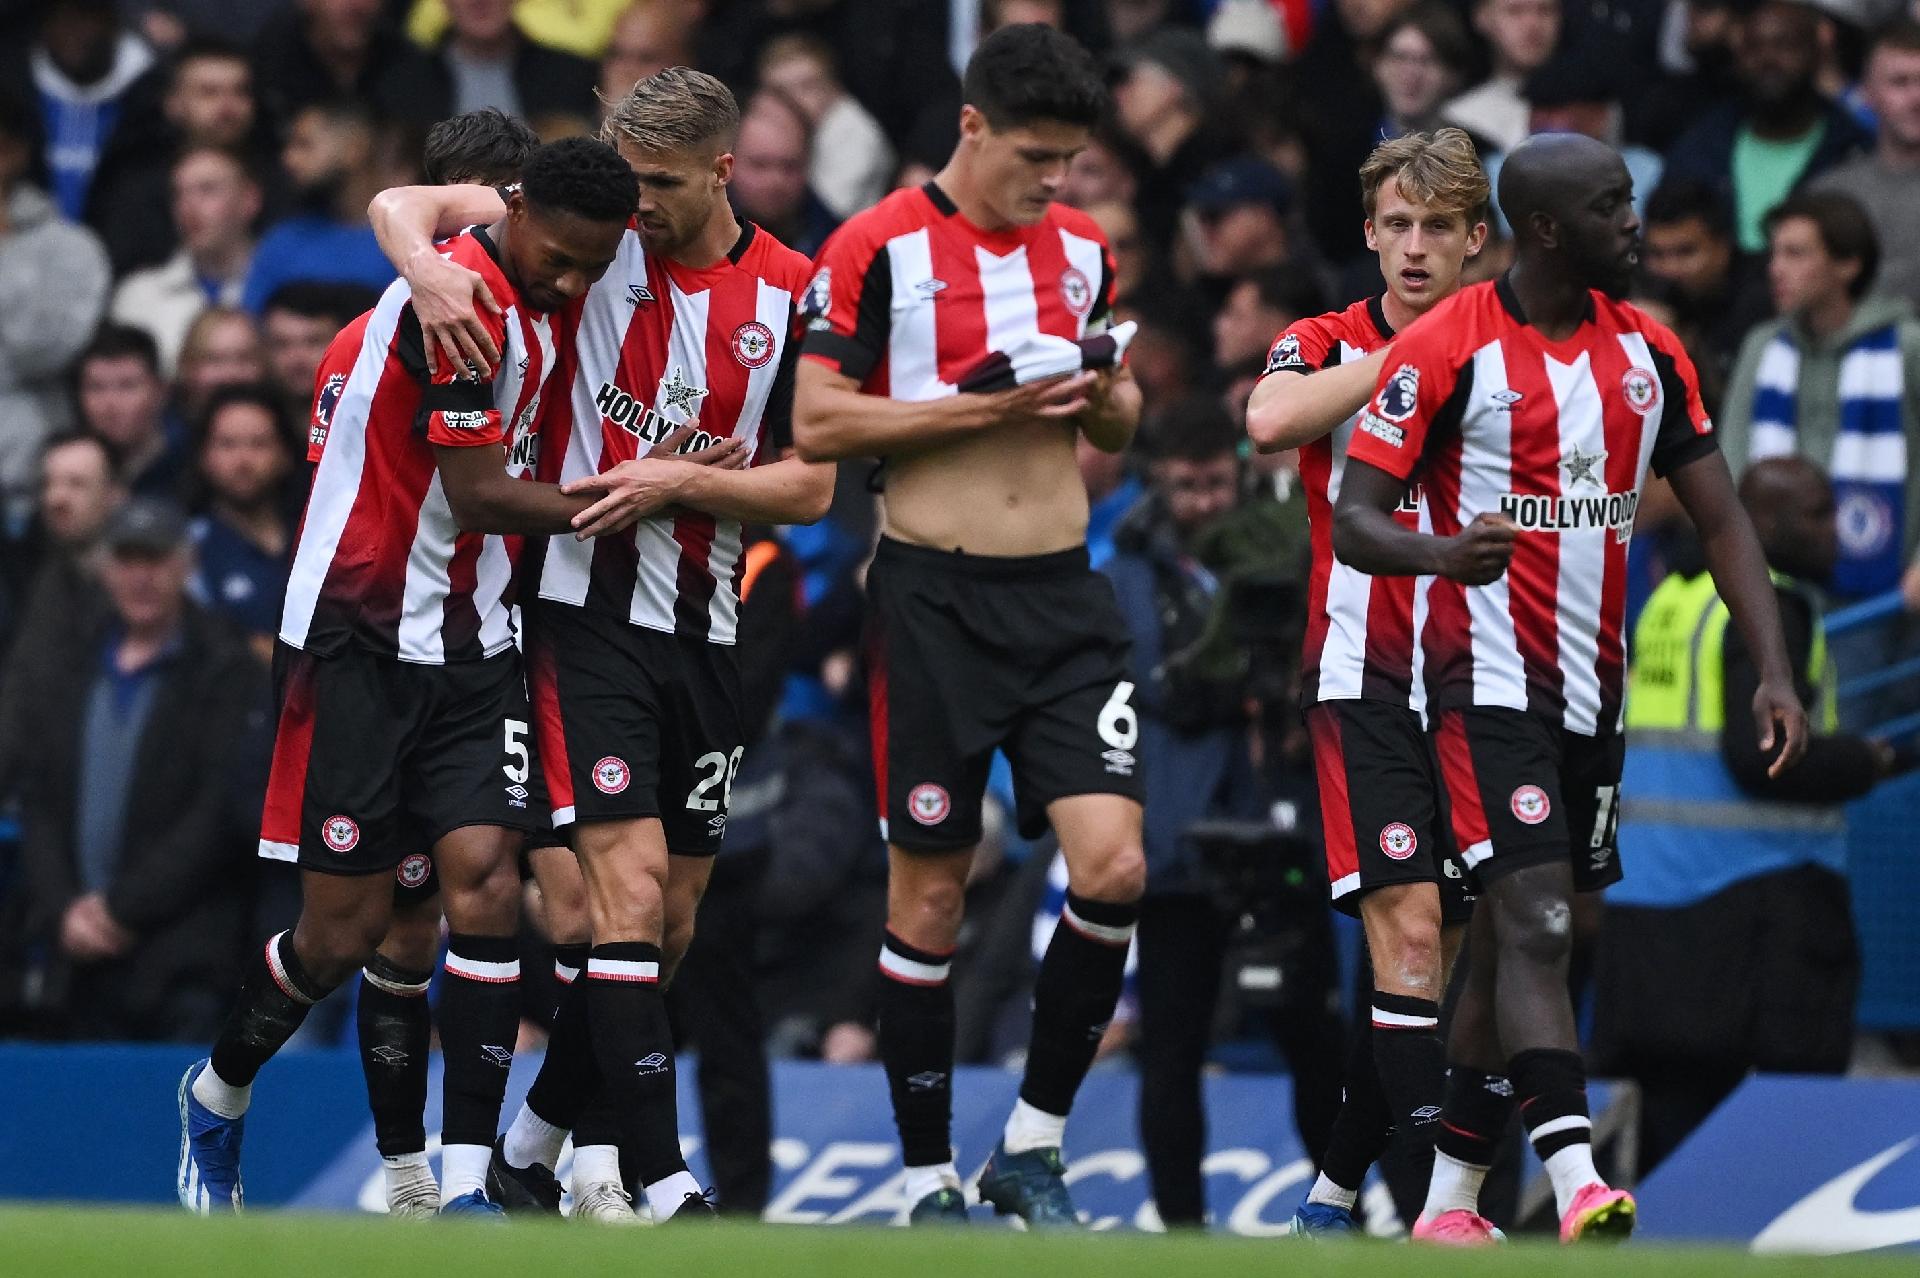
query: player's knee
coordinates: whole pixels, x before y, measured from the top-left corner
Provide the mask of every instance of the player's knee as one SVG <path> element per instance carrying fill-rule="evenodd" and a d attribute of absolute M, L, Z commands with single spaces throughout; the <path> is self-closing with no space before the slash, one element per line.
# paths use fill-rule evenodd
<path fill-rule="evenodd" d="M 1148 866 L 1141 842 L 1130 840 L 1115 845 L 1103 856 L 1089 859 L 1079 872 L 1072 875 L 1071 889 L 1078 895 L 1090 900 L 1116 904 L 1129 904 L 1139 900 L 1145 893 Z"/>
<path fill-rule="evenodd" d="M 437 912 L 409 912 L 396 914 L 377 948 L 377 952 L 397 967 L 410 971 L 424 971 L 433 967 L 438 955 L 440 932 Z"/>
<path fill-rule="evenodd" d="M 964 917 L 965 901 L 965 884 L 963 879 L 926 876 L 908 885 L 895 884 L 890 896 L 889 928 L 910 944 L 937 950 L 950 947 Z"/>
<path fill-rule="evenodd" d="M 340 986 L 372 958 L 384 937 L 387 922 L 383 919 L 350 916 L 331 920 L 326 926 L 304 928 L 296 932 L 295 943 L 300 962 L 315 982 L 329 989 Z"/>
<path fill-rule="evenodd" d="M 516 865 L 510 860 L 489 868 L 478 876 L 458 884 L 448 882 L 443 874 L 443 889 L 447 919 L 452 930 L 475 935 L 510 936 L 517 932 L 521 894 L 521 886 Z"/>
<path fill-rule="evenodd" d="M 1551 897 L 1529 897 L 1518 901 L 1503 903 L 1498 918 L 1500 946 L 1504 956 L 1543 966 L 1564 967 L 1570 958 L 1572 946 L 1572 921 L 1568 901 Z"/>
<path fill-rule="evenodd" d="M 611 882 L 603 878 L 594 884 L 589 893 L 592 938 L 597 943 L 628 941 L 660 942 L 664 928 L 665 894 L 661 878 L 644 871 L 637 871 L 616 876 Z"/>

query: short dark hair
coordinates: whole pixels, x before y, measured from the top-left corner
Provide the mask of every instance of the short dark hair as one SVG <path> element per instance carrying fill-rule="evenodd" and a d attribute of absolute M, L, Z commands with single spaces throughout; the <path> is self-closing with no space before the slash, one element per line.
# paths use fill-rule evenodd
<path fill-rule="evenodd" d="M 165 84 L 168 91 L 176 87 L 181 72 L 188 62 L 200 60 L 218 60 L 239 62 L 250 67 L 251 62 L 246 49 L 235 43 L 213 35 L 193 35 L 176 48 L 168 59 Z"/>
<path fill-rule="evenodd" d="M 237 149 L 203 142 L 184 145 L 173 156 L 169 165 L 169 172 L 177 171 L 188 159 L 205 154 L 216 155 L 232 163 L 240 172 L 244 180 L 256 186 L 262 185 L 260 177 L 250 157 Z"/>
<path fill-rule="evenodd" d="M 1848 287 L 1849 296 L 1857 301 L 1869 291 L 1877 273 L 1881 252 L 1879 240 L 1870 217 L 1853 197 L 1834 191 L 1802 192 L 1792 195 L 1767 214 L 1765 225 L 1769 237 L 1784 221 L 1799 218 L 1812 222 L 1826 252 L 1835 260 L 1859 262 L 1860 268 Z"/>
<path fill-rule="evenodd" d="M 41 445 L 40 454 L 42 462 L 56 450 L 77 445 L 87 446 L 97 451 L 102 457 L 104 466 L 110 480 L 114 477 L 115 464 L 112 451 L 102 439 L 95 435 L 84 431 L 63 431 L 47 438 Z"/>
<path fill-rule="evenodd" d="M 538 135 L 526 123 L 492 106 L 464 113 L 437 123 L 426 134 L 422 160 L 426 179 L 431 186 L 470 182 L 486 185 L 501 185 L 518 179 L 530 154 L 541 145 Z"/>
<path fill-rule="evenodd" d="M 1646 224 L 1671 226 L 1698 219 L 1717 238 L 1731 241 L 1734 233 L 1733 211 L 1729 200 L 1714 186 L 1697 178 L 1675 177 L 1661 182 L 1647 199 L 1645 217 Z"/>
<path fill-rule="evenodd" d="M 273 424 L 276 439 L 291 452 L 292 446 L 286 415 L 285 400 L 277 389 L 265 383 L 248 382 L 222 385 L 212 391 L 197 420 L 196 447 L 203 448 L 211 434 L 213 425 L 224 411 L 237 405 L 257 407 L 268 414 Z"/>
<path fill-rule="evenodd" d="M 1381 49 L 1402 29 L 1414 29 L 1433 46 L 1435 54 L 1448 70 L 1461 77 L 1466 74 L 1472 62 L 1474 47 L 1465 25 L 1457 13 L 1448 5 L 1437 0 L 1422 0 L 1388 23 L 1380 34 L 1379 45 Z"/>
<path fill-rule="evenodd" d="M 963 101 L 981 112 L 994 129 L 1017 128 L 1046 120 L 1091 128 L 1100 121 L 1107 106 L 1107 94 L 1099 69 L 1086 49 L 1070 36 L 1040 24 L 1018 24 L 999 28 L 980 43 L 967 64 L 963 80 Z"/>
<path fill-rule="evenodd" d="M 1909 18 L 1901 17 L 1890 23 L 1873 36 L 1868 51 L 1868 60 L 1882 49 L 1910 53 L 1920 53 L 1920 24 Z"/>
<path fill-rule="evenodd" d="M 1190 392 L 1169 400 L 1148 414 L 1140 430 L 1140 450 L 1151 461 L 1176 460 L 1195 462 L 1212 460 L 1224 455 L 1237 455 L 1243 435 L 1217 394 Z"/>
<path fill-rule="evenodd" d="M 295 280 L 282 285 L 269 294 L 263 310 L 263 316 L 274 311 L 283 311 L 308 319 L 323 319 L 332 322 L 336 328 L 343 327 L 378 303 L 380 293 L 364 285 L 306 280 Z"/>
<path fill-rule="evenodd" d="M 127 325 L 109 322 L 101 326 L 82 353 L 76 367 L 82 367 L 93 361 L 135 358 L 142 362 L 152 376 L 159 377 L 161 365 L 157 345 L 154 338 L 145 330 Z"/>
<path fill-rule="evenodd" d="M 638 180 L 630 166 L 611 145 L 591 138 L 573 136 L 540 146 L 525 160 L 520 188 L 528 204 L 536 210 L 567 213 L 594 222 L 625 222 L 633 216 L 638 202 Z"/>

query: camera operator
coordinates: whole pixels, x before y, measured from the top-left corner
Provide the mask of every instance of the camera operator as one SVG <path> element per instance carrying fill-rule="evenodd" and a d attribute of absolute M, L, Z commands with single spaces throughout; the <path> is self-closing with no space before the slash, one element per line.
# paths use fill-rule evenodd
<path fill-rule="evenodd" d="M 1210 632 L 1219 598 L 1219 581 L 1193 553 L 1198 534 L 1238 505 L 1242 486 L 1239 433 L 1218 403 L 1205 396 L 1174 401 L 1149 419 L 1142 440 L 1148 459 L 1149 492 L 1115 528 L 1115 555 L 1101 569 L 1111 578 L 1131 638 L 1141 754 L 1154 760 L 1148 772 L 1144 838 L 1150 876 L 1139 923 L 1140 1125 L 1155 1201 L 1167 1225 L 1200 1225 L 1206 1214 L 1200 1164 L 1206 1143 L 1199 1074 L 1209 1045 L 1229 925 L 1216 908 L 1208 878 L 1185 836 L 1200 821 L 1261 816 L 1241 682 L 1192 672 L 1199 663 L 1174 659 L 1193 652 Z"/>

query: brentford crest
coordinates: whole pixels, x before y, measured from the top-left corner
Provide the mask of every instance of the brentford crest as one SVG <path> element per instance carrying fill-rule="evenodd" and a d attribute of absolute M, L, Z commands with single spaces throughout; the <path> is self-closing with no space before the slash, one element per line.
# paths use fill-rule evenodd
<path fill-rule="evenodd" d="M 1637 366 L 1631 368 L 1623 375 L 1622 392 L 1630 407 L 1637 412 L 1646 412 L 1654 406 L 1658 393 L 1658 384 L 1653 374 L 1645 369 Z"/>
<path fill-rule="evenodd" d="M 1518 787 L 1511 796 L 1510 806 L 1514 816 L 1523 823 L 1531 826 L 1540 824 L 1546 820 L 1551 811 L 1550 802 L 1545 792 L 1538 786 L 1529 784 Z"/>
<path fill-rule="evenodd" d="M 396 869 L 396 879 L 403 887 L 416 888 L 425 882 L 432 869 L 430 857 L 425 854 L 415 853 L 406 857 Z"/>
<path fill-rule="evenodd" d="M 1077 268 L 1069 267 L 1063 273 L 1060 280 L 1061 297 L 1070 311 L 1076 316 L 1083 317 L 1089 313 L 1093 303 L 1093 291 L 1086 275 Z"/>
<path fill-rule="evenodd" d="M 1383 827 L 1379 837 L 1379 845 L 1385 855 L 1396 861 L 1403 861 L 1413 856 L 1418 848 L 1417 834 L 1405 823 L 1395 822 Z"/>
<path fill-rule="evenodd" d="M 357 846 L 360 838 L 360 829 L 355 821 L 344 815 L 333 815 L 322 824 L 321 833 L 323 841 L 330 850 L 338 854 L 345 854 Z"/>
<path fill-rule="evenodd" d="M 626 789 L 630 780 L 630 771 L 627 764 L 617 757 L 607 756 L 596 762 L 592 771 L 592 780 L 597 789 L 608 795 L 618 794 Z"/>
<path fill-rule="evenodd" d="M 908 808 L 912 819 L 925 826 L 936 826 L 947 818 L 951 807 L 949 794 L 942 786 L 932 783 L 923 783 L 913 787 L 908 796 Z"/>
<path fill-rule="evenodd" d="M 743 323 L 733 331 L 731 342 L 732 353 L 738 362 L 749 369 L 758 369 L 765 366 L 772 358 L 774 353 L 774 334 L 768 326 L 756 320 Z"/>

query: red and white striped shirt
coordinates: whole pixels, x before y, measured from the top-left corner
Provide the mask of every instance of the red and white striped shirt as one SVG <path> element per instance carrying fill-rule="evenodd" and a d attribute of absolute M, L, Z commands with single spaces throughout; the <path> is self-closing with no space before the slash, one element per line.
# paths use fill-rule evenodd
<path fill-rule="evenodd" d="M 1350 444 L 1349 458 L 1423 483 L 1433 532 L 1451 536 L 1483 512 L 1506 515 L 1521 529 L 1509 568 L 1501 580 L 1474 588 L 1436 577 L 1431 587 L 1422 638 L 1431 703 L 1436 709 L 1480 705 L 1532 711 L 1573 732 L 1592 736 L 1617 730 L 1622 708 L 1627 551 L 1647 470 L 1663 476 L 1717 448 L 1691 361 L 1672 332 L 1635 308 L 1593 292 L 1587 317 L 1569 339 L 1553 342 L 1528 324 L 1505 278 L 1465 289 L 1442 303 L 1397 341 L 1375 395 Z"/>
<path fill-rule="evenodd" d="M 561 483 L 609 470 L 618 463 L 648 454 L 664 436 L 698 416 L 701 427 L 688 452 L 732 436 L 747 441 L 753 465 L 773 460 L 790 435 L 793 316 L 810 270 L 807 259 L 749 223 L 727 257 L 706 269 L 694 269 L 646 251 L 637 232 L 629 226 L 612 267 L 562 323 L 561 365 L 572 394 L 550 396 L 541 429 L 545 440 L 541 479 Z M 742 547 L 740 523 L 690 511 L 641 519 L 631 531 L 581 542 L 571 537 L 549 538 L 539 570 L 538 597 L 604 612 L 640 626 L 732 644 L 736 638 Z"/>
<path fill-rule="evenodd" d="M 1308 613 L 1302 660 L 1303 704 L 1334 700 L 1370 699 L 1423 710 L 1425 693 L 1416 638 L 1425 609 L 1429 578 L 1375 578 L 1337 561 L 1332 550 L 1332 506 L 1337 500 L 1350 442 L 1362 414 L 1358 412 L 1327 435 L 1299 449 L 1299 468 L 1310 522 L 1311 554 Z M 1282 333 L 1271 347 L 1263 376 L 1282 373 L 1307 374 L 1361 359 L 1394 339 L 1378 295 L 1338 311 L 1297 322 Z M 1415 489 L 1397 516 L 1405 526 L 1428 530 Z"/>
<path fill-rule="evenodd" d="M 964 375 L 991 352 L 1018 350 L 1036 333 L 1075 340 L 1104 330 L 1110 313 L 1113 274 L 1104 237 L 1092 219 L 1072 207 L 1054 204 L 1036 224 L 988 232 L 971 223 L 931 181 L 918 189 L 901 190 L 844 223 L 824 245 L 800 311 L 808 325 L 803 354 L 857 381 L 868 392 L 914 403 L 954 395 Z"/>
<path fill-rule="evenodd" d="M 499 448 L 509 475 L 531 477 L 537 458 L 541 391 L 555 361 L 551 319 L 521 306 L 485 230 L 476 228 L 442 245 L 442 255 L 481 274 L 505 313 L 478 312 L 503 354 L 491 384 L 428 360 L 406 282 L 391 284 L 376 307 L 337 334 L 318 368 L 308 458 L 317 464 L 291 567 L 279 638 L 290 645 L 326 656 L 352 642 L 401 661 L 434 664 L 482 659 L 513 643 L 509 617 L 520 538 L 460 532 L 450 510 L 435 461 L 434 446 Z"/>

